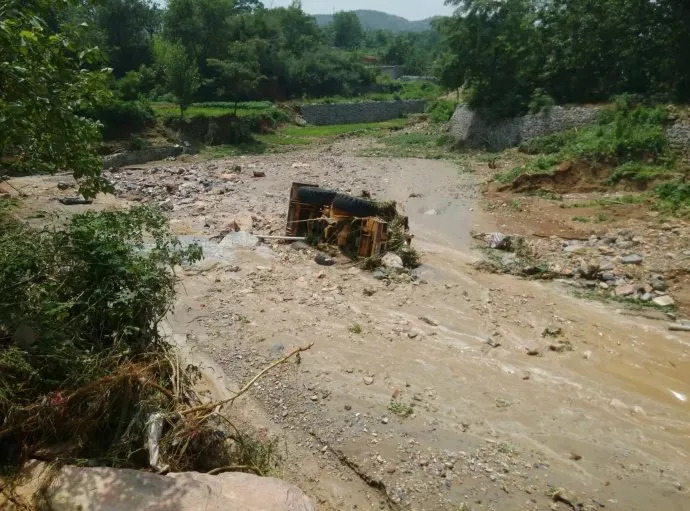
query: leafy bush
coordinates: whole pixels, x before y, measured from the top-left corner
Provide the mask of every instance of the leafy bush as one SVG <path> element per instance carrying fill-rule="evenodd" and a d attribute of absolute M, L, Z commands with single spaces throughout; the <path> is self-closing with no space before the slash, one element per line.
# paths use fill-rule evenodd
<path fill-rule="evenodd" d="M 446 100 L 437 100 L 429 105 L 426 110 L 430 121 L 434 123 L 444 123 L 449 121 L 453 115 L 457 106 L 457 102 Z"/>
<path fill-rule="evenodd" d="M 153 111 L 148 103 L 143 100 L 125 101 L 121 99 L 113 98 L 101 103 L 86 113 L 101 122 L 104 139 L 109 140 L 120 138 L 126 138 L 133 133 L 141 132 L 145 127 L 151 125 L 155 119 Z"/>
<path fill-rule="evenodd" d="M 41 396 L 54 391 L 64 391 L 78 387 L 104 371 L 98 364 L 105 354 L 123 360 L 148 350 L 158 339 L 158 323 L 168 312 L 173 300 L 175 276 L 172 268 L 186 260 L 193 261 L 201 257 L 200 249 L 195 246 L 184 249 L 172 238 L 160 213 L 141 207 L 126 213 L 89 213 L 75 216 L 64 229 L 39 231 L 31 228 L 5 214 L 0 217 L 0 361 L 3 392 L 0 396 L 0 425 L 10 418 L 13 409 L 32 403 Z"/>
<path fill-rule="evenodd" d="M 654 192 L 660 200 L 662 204 L 662 209 L 669 209 L 674 212 L 684 214 L 690 213 L 690 182 L 678 180 L 674 180 L 662 184 L 655 188 Z"/>

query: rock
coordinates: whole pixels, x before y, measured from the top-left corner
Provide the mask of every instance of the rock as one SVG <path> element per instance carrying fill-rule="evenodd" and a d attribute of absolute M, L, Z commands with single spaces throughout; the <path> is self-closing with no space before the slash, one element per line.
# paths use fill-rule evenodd
<path fill-rule="evenodd" d="M 552 326 L 548 326 L 543 330 L 542 335 L 542 337 L 556 337 L 562 335 L 562 328 L 557 326 L 551 325 Z"/>
<path fill-rule="evenodd" d="M 675 303 L 674 299 L 670 296 L 668 295 L 665 295 L 654 298 L 652 301 L 655 305 L 662 307 L 666 307 L 674 305 Z"/>
<path fill-rule="evenodd" d="M 368 297 L 373 296 L 376 292 L 376 290 L 371 288 L 364 288 L 363 290 L 363 294 Z"/>
<path fill-rule="evenodd" d="M 538 349 L 532 348 L 534 349 L 528 349 L 527 354 L 530 356 L 538 356 L 540 355 L 540 351 Z"/>
<path fill-rule="evenodd" d="M 266 176 L 265 172 L 256 170 L 254 171 L 253 172 L 253 177 L 256 178 L 261 178 Z"/>
<path fill-rule="evenodd" d="M 616 280 L 616 276 L 613 273 L 607 272 L 601 274 L 601 279 L 604 281 L 608 282 Z"/>
<path fill-rule="evenodd" d="M 563 250 L 567 253 L 578 253 L 582 252 L 586 250 L 586 247 L 582 245 L 576 244 L 572 244 L 565 246 Z"/>
<path fill-rule="evenodd" d="M 372 277 L 377 280 L 383 280 L 387 278 L 387 273 L 381 270 L 376 270 L 372 273 Z"/>
<path fill-rule="evenodd" d="M 232 232 L 223 238 L 219 245 L 224 248 L 232 248 L 236 247 L 243 248 L 252 248 L 258 246 L 261 240 L 257 237 L 244 231 L 239 231 L 237 232 Z"/>
<path fill-rule="evenodd" d="M 410 193 L 409 198 L 421 198 L 422 196 L 422 194 L 418 193 Z"/>
<path fill-rule="evenodd" d="M 501 262 L 503 266 L 510 266 L 516 263 L 517 261 L 517 255 L 513 253 L 507 253 L 502 256 Z"/>
<path fill-rule="evenodd" d="M 89 205 L 94 202 L 90 199 L 86 199 L 81 195 L 77 196 L 72 196 L 59 198 L 58 200 L 61 204 L 70 206 L 71 205 Z"/>
<path fill-rule="evenodd" d="M 57 183 L 57 188 L 60 190 L 66 190 L 73 187 L 72 186 L 72 185 L 66 182 L 63 182 L 61 181 Z"/>
<path fill-rule="evenodd" d="M 317 395 L 313 395 L 310 397 L 311 401 L 315 402 L 319 399 Z"/>
<path fill-rule="evenodd" d="M 606 261 L 606 262 L 599 264 L 599 266 L 598 270 L 602 272 L 608 272 L 614 270 L 614 265 L 611 261 Z"/>
<path fill-rule="evenodd" d="M 367 376 L 363 378 L 363 381 L 365 385 L 372 385 L 374 382 L 374 378 L 370 376 Z"/>
<path fill-rule="evenodd" d="M 315 256 L 314 261 L 318 264 L 324 266 L 332 266 L 336 264 L 336 262 L 333 258 L 322 253 L 320 253 Z"/>
<path fill-rule="evenodd" d="M 665 291 L 667 288 L 667 284 L 663 276 L 661 275 L 653 275 L 651 279 L 651 286 L 653 290 L 660 291 Z"/>
<path fill-rule="evenodd" d="M 382 265 L 386 268 L 390 270 L 394 270 L 399 271 L 404 269 L 404 266 L 402 260 L 399 255 L 389 252 L 383 256 L 382 261 Z"/>
<path fill-rule="evenodd" d="M 242 168 L 241 165 L 234 165 L 232 168 L 232 172 L 236 174 L 240 174 L 242 172 Z"/>
<path fill-rule="evenodd" d="M 346 411 L 350 411 L 352 410 L 352 406 L 348 404 L 347 404 L 343 406 Z"/>
<path fill-rule="evenodd" d="M 645 293 L 639 298 L 644 302 L 648 302 L 652 299 L 652 295 L 649 293 Z"/>
<path fill-rule="evenodd" d="M 80 509 L 92 511 L 168 510 L 185 511 L 195 511 L 202 508 L 208 511 L 232 510 L 237 511 L 315 511 L 315 507 L 308 497 L 297 487 L 279 479 L 259 477 L 253 474 L 239 473 L 225 473 L 215 476 L 193 472 L 171 473 L 166 476 L 128 469 L 92 468 L 65 466 L 53 473 L 43 463 L 29 462 L 32 484 L 47 486 L 42 493 L 48 508 L 57 511 L 70 511 Z"/>
<path fill-rule="evenodd" d="M 629 296 L 635 294 L 636 290 L 636 286 L 632 285 L 624 285 L 616 288 L 615 292 L 616 296 L 620 297 L 625 296 Z"/>
<path fill-rule="evenodd" d="M 624 264 L 631 264 L 638 265 L 642 263 L 644 259 L 641 255 L 637 254 L 629 254 L 627 255 L 626 255 L 621 258 L 621 262 Z"/>
<path fill-rule="evenodd" d="M 438 215 L 438 211 L 435 209 L 429 209 L 431 210 L 427 210 L 424 214 L 430 216 L 436 216 Z"/>
<path fill-rule="evenodd" d="M 226 181 L 235 182 L 240 181 L 240 176 L 236 174 L 221 174 L 220 178 Z"/>
<path fill-rule="evenodd" d="M 384 424 L 388 424 L 389 422 L 389 418 L 387 417 L 383 417 L 381 421 L 383 425 Z"/>

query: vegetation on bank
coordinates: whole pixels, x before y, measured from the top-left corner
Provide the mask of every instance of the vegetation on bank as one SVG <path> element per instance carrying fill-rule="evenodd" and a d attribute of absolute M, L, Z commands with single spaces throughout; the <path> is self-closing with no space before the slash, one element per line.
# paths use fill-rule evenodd
<path fill-rule="evenodd" d="M 683 164 L 668 144 L 664 129 L 669 117 L 665 107 L 641 105 L 625 95 L 617 99 L 614 106 L 602 110 L 598 124 L 534 139 L 522 145 L 519 149 L 525 153 L 537 155 L 533 160 L 508 172 L 495 176 L 499 182 L 510 183 L 524 175 L 553 175 L 562 162 L 583 162 L 593 168 L 611 169 L 605 183 L 611 187 L 625 182 L 643 188 L 652 187 L 652 192 L 662 209 L 684 214 L 690 209 L 690 188 L 688 184 L 689 168 Z"/>

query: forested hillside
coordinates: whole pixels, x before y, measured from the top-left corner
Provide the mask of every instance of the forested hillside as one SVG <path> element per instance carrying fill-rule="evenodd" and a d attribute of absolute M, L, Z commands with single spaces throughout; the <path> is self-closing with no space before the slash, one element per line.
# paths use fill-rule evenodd
<path fill-rule="evenodd" d="M 370 10 L 355 10 L 354 12 L 357 16 L 362 26 L 366 30 L 388 30 L 395 33 L 402 32 L 420 32 L 432 29 L 431 19 L 420 20 L 416 21 L 410 21 L 402 17 L 378 11 Z M 317 22 L 321 26 L 326 26 L 332 22 L 334 15 L 330 14 L 318 14 L 314 16 Z"/>

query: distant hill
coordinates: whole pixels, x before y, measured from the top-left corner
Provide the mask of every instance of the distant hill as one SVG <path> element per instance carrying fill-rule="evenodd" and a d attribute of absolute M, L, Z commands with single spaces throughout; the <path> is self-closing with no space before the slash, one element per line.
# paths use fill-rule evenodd
<path fill-rule="evenodd" d="M 356 10 L 355 12 L 359 18 L 362 25 L 365 30 L 375 30 L 380 29 L 389 30 L 393 32 L 419 32 L 431 29 L 431 18 L 425 20 L 415 21 L 410 21 L 402 17 L 393 15 L 378 11 L 368 10 Z M 333 20 L 333 15 L 327 14 L 323 14 L 314 16 L 320 26 L 328 25 Z"/>

